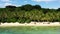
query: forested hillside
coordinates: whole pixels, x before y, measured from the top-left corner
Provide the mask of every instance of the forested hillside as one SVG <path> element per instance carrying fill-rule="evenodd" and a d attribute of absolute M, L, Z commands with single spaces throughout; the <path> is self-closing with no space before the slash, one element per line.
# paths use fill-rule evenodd
<path fill-rule="evenodd" d="M 0 8 L 0 22 L 4 22 L 2 23 L 9 22 L 7 23 L 14 22 L 12 23 L 16 22 L 23 23 L 27 22 L 28 23 L 32 21 L 41 22 L 60 22 L 60 8 L 56 9 L 43 8 L 39 5 L 35 5 L 25 4 L 27 5 L 23 5 L 18 7 L 10 5 L 9 5 L 4 8 Z"/>

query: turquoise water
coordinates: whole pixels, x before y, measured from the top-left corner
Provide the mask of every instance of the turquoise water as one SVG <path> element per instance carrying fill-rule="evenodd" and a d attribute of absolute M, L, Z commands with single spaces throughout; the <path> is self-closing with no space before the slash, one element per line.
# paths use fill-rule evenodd
<path fill-rule="evenodd" d="M 11 28 L 8 28 L 4 27 L 6 28 L 0 28 L 0 34 L 60 34 L 60 29 L 59 28 L 57 29 L 58 28 L 54 29 L 53 27 L 54 30 L 50 29 L 50 30 L 45 29 L 47 30 L 42 29 L 44 30 L 39 29 L 41 30 L 30 30 L 25 28 L 24 30 L 23 30 L 18 27 L 19 28 L 13 28 L 15 27 Z"/>

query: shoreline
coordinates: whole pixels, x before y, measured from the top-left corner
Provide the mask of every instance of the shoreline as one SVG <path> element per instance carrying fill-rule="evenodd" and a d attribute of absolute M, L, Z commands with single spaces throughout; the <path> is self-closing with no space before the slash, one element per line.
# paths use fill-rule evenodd
<path fill-rule="evenodd" d="M 37 21 L 35 25 L 35 22 L 27 23 L 22 24 L 17 22 L 15 23 L 1 23 L 0 27 L 1 26 L 60 26 L 60 22 L 49 23 L 48 25 L 48 22 L 38 23 Z"/>

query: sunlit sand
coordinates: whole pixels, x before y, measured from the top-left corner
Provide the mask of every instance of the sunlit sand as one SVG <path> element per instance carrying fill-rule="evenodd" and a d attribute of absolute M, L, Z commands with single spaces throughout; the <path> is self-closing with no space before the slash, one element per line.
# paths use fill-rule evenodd
<path fill-rule="evenodd" d="M 24 24 L 16 22 L 17 23 L 1 23 L 0 27 L 1 26 L 60 26 L 60 22 L 53 22 L 55 23 L 49 22 L 37 22 L 25 23 Z M 48 23 L 49 23 L 49 24 L 48 25 Z"/>

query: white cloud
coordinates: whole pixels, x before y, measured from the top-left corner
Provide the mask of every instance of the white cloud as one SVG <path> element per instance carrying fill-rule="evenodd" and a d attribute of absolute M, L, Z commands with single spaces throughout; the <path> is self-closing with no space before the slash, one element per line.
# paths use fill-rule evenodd
<path fill-rule="evenodd" d="M 10 3 L 3 3 L 5 4 L 0 4 L 0 9 L 2 7 L 3 8 L 8 5 L 13 5 Z"/>
<path fill-rule="evenodd" d="M 42 2 L 42 1 L 45 2 L 55 1 L 57 0 L 33 0 L 31 1 Z"/>
<path fill-rule="evenodd" d="M 13 4 L 11 3 L 5 3 L 4 6 L 11 5 Z"/>
<path fill-rule="evenodd" d="M 4 8 L 4 7 L 9 5 L 16 6 L 17 7 L 22 5 L 20 5 L 9 3 L 3 3 L 5 4 L 0 4 L 0 8 Z"/>
<path fill-rule="evenodd" d="M 12 2 L 9 0 L 0 0 L 3 2 Z"/>
<path fill-rule="evenodd" d="M 16 6 L 22 6 L 20 5 L 9 3 L 5 3 L 4 7 L 5 6 L 9 5 Z"/>

